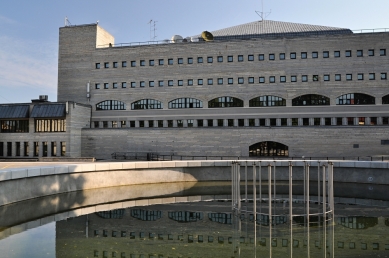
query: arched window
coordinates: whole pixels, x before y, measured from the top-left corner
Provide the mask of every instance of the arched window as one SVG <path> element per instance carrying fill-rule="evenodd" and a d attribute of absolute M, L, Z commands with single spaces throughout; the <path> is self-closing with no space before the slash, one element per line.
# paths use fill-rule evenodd
<path fill-rule="evenodd" d="M 168 108 L 171 109 L 192 108 L 202 108 L 203 106 L 203 102 L 200 100 L 192 98 L 179 98 L 174 100 L 173 100 L 168 103 Z"/>
<path fill-rule="evenodd" d="M 382 104 L 389 104 L 389 94 L 383 97 L 382 98 Z"/>
<path fill-rule="evenodd" d="M 149 99 L 143 99 L 132 103 L 131 105 L 131 109 L 133 110 L 148 109 L 162 109 L 162 102 L 158 101 L 159 100 Z"/>
<path fill-rule="evenodd" d="M 286 100 L 280 97 L 267 95 L 268 96 L 262 96 L 254 98 L 249 101 L 249 106 L 252 107 L 258 107 L 277 106 L 286 106 Z"/>
<path fill-rule="evenodd" d="M 287 156 L 289 155 L 288 150 L 288 146 L 285 145 L 277 142 L 267 141 L 263 141 L 265 142 L 261 142 L 251 145 L 249 148 L 249 156 Z"/>
<path fill-rule="evenodd" d="M 107 101 L 103 101 L 97 104 L 96 105 L 96 110 L 125 110 L 126 108 L 126 104 L 120 101 L 114 100 L 105 100 Z"/>
<path fill-rule="evenodd" d="M 321 95 L 313 94 L 307 94 L 294 98 L 292 101 L 292 106 L 303 106 L 322 105 L 330 105 L 330 99 L 327 97 Z"/>
<path fill-rule="evenodd" d="M 356 93 L 352 93 L 348 94 L 345 94 L 341 96 L 339 96 L 336 100 L 336 105 L 364 105 L 375 104 L 375 98 L 371 96 L 366 94 Z"/>
<path fill-rule="evenodd" d="M 208 107 L 211 108 L 215 108 L 234 107 L 243 107 L 243 101 L 237 98 L 226 96 L 222 96 L 224 97 L 220 97 L 210 100 L 208 103 Z"/>

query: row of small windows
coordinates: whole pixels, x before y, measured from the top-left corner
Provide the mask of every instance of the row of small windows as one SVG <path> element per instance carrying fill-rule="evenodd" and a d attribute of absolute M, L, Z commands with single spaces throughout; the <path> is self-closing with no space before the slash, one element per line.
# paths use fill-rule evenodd
<path fill-rule="evenodd" d="M 315 58 L 319 58 L 319 52 L 317 51 L 310 52 L 312 53 L 304 52 L 299 53 L 299 56 L 302 59 L 307 59 L 308 57 Z M 152 59 L 148 61 L 148 66 L 154 66 L 157 64 L 160 66 L 165 65 L 165 59 L 158 59 L 156 60 Z M 207 63 L 214 63 L 214 56 L 209 56 L 205 59 L 202 57 L 197 57 L 197 63 L 204 63 L 206 59 Z M 110 68 L 110 62 L 105 62 L 103 63 L 95 63 L 95 68 L 99 69 L 102 67 L 106 68 Z M 320 55 L 324 58 L 330 58 L 330 51 L 323 51 Z M 364 50 L 356 50 L 356 56 L 361 57 L 366 56 L 364 53 Z M 278 53 L 278 60 L 286 60 L 286 53 Z M 353 50 L 345 50 L 344 55 L 346 57 L 352 57 Z M 291 52 L 289 55 L 290 59 L 297 59 L 298 53 L 296 52 Z M 192 57 L 187 57 L 186 60 L 186 64 L 193 64 L 195 59 Z M 367 56 L 375 56 L 375 49 L 369 49 L 367 52 Z M 250 53 L 247 57 L 247 61 L 254 61 L 256 56 Z M 237 61 L 241 62 L 245 61 L 245 55 L 237 55 Z M 219 63 L 224 62 L 224 56 L 217 56 L 215 61 Z M 337 58 L 341 56 L 341 51 L 333 51 L 333 57 Z M 268 60 L 276 60 L 276 54 L 270 53 L 268 56 Z M 386 56 L 386 49 L 379 49 L 379 56 Z M 258 54 L 258 61 L 265 61 L 265 54 Z M 172 58 L 167 58 L 167 65 L 174 65 L 174 59 Z M 234 55 L 229 55 L 226 60 L 229 62 L 234 62 Z M 177 58 L 176 61 L 177 64 L 184 64 L 184 58 Z M 119 68 L 119 62 L 112 62 L 112 68 Z M 140 60 L 139 63 L 140 66 L 146 66 L 146 60 Z M 137 67 L 137 61 L 131 61 L 130 64 L 131 67 Z M 121 61 L 121 67 L 127 67 L 127 61 Z"/>
<path fill-rule="evenodd" d="M 66 132 L 66 120 L 64 119 L 35 119 L 35 132 Z M 1 133 L 28 133 L 29 131 L 29 121 L 27 120 L 2 120 L 1 123 Z"/>
<path fill-rule="evenodd" d="M 327 74 L 322 75 L 322 79 L 320 75 L 312 75 L 311 79 L 313 82 L 324 81 L 330 81 L 331 75 Z M 213 78 L 206 79 L 207 85 L 214 85 L 215 82 L 218 85 L 224 85 L 224 78 L 219 78 L 214 82 Z M 148 87 L 153 87 L 157 84 L 160 88 L 161 87 L 165 86 L 165 81 L 161 80 L 157 81 L 148 81 Z M 276 76 L 268 76 L 268 83 L 276 83 L 277 81 Z M 368 73 L 368 80 L 376 80 L 376 73 Z M 342 74 L 334 74 L 334 81 L 342 81 Z M 301 82 L 309 82 L 309 75 L 301 75 Z M 279 83 L 287 83 L 287 76 L 279 76 Z M 255 84 L 255 77 L 247 77 L 247 84 Z M 357 80 L 365 80 L 365 74 L 363 73 L 357 73 Z M 266 77 L 262 76 L 257 79 L 257 83 L 266 83 Z M 353 74 L 346 74 L 345 77 L 346 81 L 353 81 Z M 238 77 L 237 80 L 238 84 L 245 84 L 245 77 Z M 191 79 L 186 80 L 187 86 L 193 86 L 195 80 Z M 387 80 L 387 73 L 380 73 L 380 80 Z M 290 75 L 290 82 L 297 82 L 297 75 Z M 231 85 L 234 84 L 234 78 L 227 78 L 227 84 Z M 174 80 L 167 80 L 167 86 L 174 86 L 175 84 Z M 177 86 L 184 86 L 184 80 L 177 80 L 176 83 Z M 197 85 L 204 85 L 204 79 L 197 79 Z M 140 87 L 146 87 L 146 81 L 140 81 L 138 85 Z M 116 90 L 119 86 L 119 83 L 115 82 L 112 84 L 112 88 Z M 137 82 L 131 82 L 130 85 L 131 88 L 137 88 Z M 110 89 L 110 83 L 103 83 L 104 89 Z M 127 82 L 121 82 L 121 88 L 127 88 Z M 95 89 L 101 89 L 101 84 L 96 82 Z"/>
<path fill-rule="evenodd" d="M 22 156 L 29 157 L 30 155 L 30 142 L 0 142 L 0 157 L 6 156 L 11 157 L 18 157 Z M 36 157 L 40 156 L 40 146 L 42 151 L 41 155 L 44 157 L 51 156 L 58 156 L 56 155 L 65 156 L 66 154 L 66 142 L 59 142 L 59 153 L 57 153 L 57 141 L 52 142 L 48 142 L 33 142 L 33 156 Z M 7 149 L 4 151 L 4 147 Z M 50 155 L 48 154 L 50 149 Z"/>
<path fill-rule="evenodd" d="M 124 128 L 128 127 L 145 128 L 182 128 L 186 127 L 190 128 L 195 127 L 273 127 L 308 126 L 351 126 L 360 125 L 358 126 L 367 125 L 389 125 L 389 117 L 326 117 L 322 118 L 318 117 L 306 117 L 302 118 L 266 118 L 232 119 L 189 119 L 167 120 L 145 120 L 133 121 L 135 120 L 127 121 L 93 121 L 93 128 Z"/>
<path fill-rule="evenodd" d="M 369 95 L 360 93 L 350 93 L 339 96 L 336 100 L 336 105 L 375 105 L 375 98 Z M 326 105 L 330 105 L 330 99 L 325 96 L 314 94 L 306 94 L 292 99 L 292 106 L 303 106 Z M 265 95 L 267 96 L 261 96 L 254 98 L 249 101 L 249 107 L 286 106 L 286 99 L 276 96 Z M 239 107 L 243 107 L 245 103 L 241 99 L 229 96 L 224 96 L 213 99 L 208 102 L 208 107 L 211 108 Z M 203 108 L 203 101 L 193 98 L 179 98 L 168 102 L 168 109 L 195 108 Z M 153 99 L 143 99 L 134 102 L 130 105 L 132 110 L 152 109 L 163 109 L 163 102 Z M 107 100 L 96 104 L 96 110 L 125 110 L 127 106 L 123 102 L 115 100 Z M 387 95 L 382 98 L 382 104 L 389 104 L 389 95 Z"/>

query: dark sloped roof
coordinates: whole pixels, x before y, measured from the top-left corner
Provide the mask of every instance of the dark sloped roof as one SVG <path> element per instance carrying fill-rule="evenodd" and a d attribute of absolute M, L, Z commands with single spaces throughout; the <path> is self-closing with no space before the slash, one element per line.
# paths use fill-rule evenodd
<path fill-rule="evenodd" d="M 269 37 L 284 36 L 306 36 L 311 35 L 334 34 L 349 34 L 353 32 L 350 29 L 324 26 L 295 23 L 275 21 L 267 20 L 262 21 L 257 21 L 235 26 L 222 29 L 210 32 L 213 34 L 215 40 L 220 39 L 229 39 L 238 38 L 242 39 L 253 38 Z M 198 35 L 194 37 L 201 37 L 201 35 Z"/>
<path fill-rule="evenodd" d="M 29 110 L 29 105 L 1 105 L 0 108 L 0 119 L 17 118 L 28 118 Z"/>
<path fill-rule="evenodd" d="M 66 116 L 65 111 L 65 104 L 40 104 L 34 106 L 32 111 L 31 113 L 31 117 L 34 118 L 51 118 L 64 117 Z"/>

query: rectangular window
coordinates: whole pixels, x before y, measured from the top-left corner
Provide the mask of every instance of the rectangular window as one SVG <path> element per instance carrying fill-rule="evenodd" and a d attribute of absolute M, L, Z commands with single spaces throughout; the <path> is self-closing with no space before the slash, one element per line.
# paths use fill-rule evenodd
<path fill-rule="evenodd" d="M 135 121 L 130 121 L 130 127 L 135 127 L 136 125 Z"/>
<path fill-rule="evenodd" d="M 66 120 L 64 119 L 36 119 L 35 122 L 35 132 L 65 132 L 66 130 Z"/>
<path fill-rule="evenodd" d="M 168 60 L 168 65 L 173 65 L 173 60 L 174 59 L 170 58 Z"/>
<path fill-rule="evenodd" d="M 164 85 L 164 81 L 158 81 L 158 85 L 159 87 L 163 87 Z"/>
<path fill-rule="evenodd" d="M 238 84 L 243 84 L 244 82 L 244 78 L 243 77 L 239 77 L 238 80 Z"/>
<path fill-rule="evenodd" d="M 227 119 L 227 126 L 229 127 L 233 127 L 234 125 L 234 119 Z"/>
<path fill-rule="evenodd" d="M 351 81 L 352 79 L 352 74 L 346 74 L 346 79 L 347 81 Z"/>
<path fill-rule="evenodd" d="M 1 132 L 4 133 L 20 133 L 29 132 L 29 121 L 27 120 L 2 120 L 1 123 Z"/>
<path fill-rule="evenodd" d="M 193 127 L 194 121 L 195 120 L 189 119 L 187 121 L 187 126 L 189 127 Z"/>
<path fill-rule="evenodd" d="M 302 75 L 302 82 L 307 82 L 308 80 L 308 76 L 306 75 Z"/>
<path fill-rule="evenodd" d="M 233 56 L 228 56 L 227 58 L 228 62 L 233 62 Z"/>
<path fill-rule="evenodd" d="M 240 127 L 244 127 L 244 119 L 238 119 L 238 126 Z"/>
<path fill-rule="evenodd" d="M 104 83 L 104 89 L 109 89 L 109 83 Z"/>
<path fill-rule="evenodd" d="M 178 86 L 183 86 L 183 80 L 178 80 L 177 84 L 178 82 Z"/>
<path fill-rule="evenodd" d="M 334 51 L 334 57 L 338 58 L 339 56 L 340 58 L 340 51 Z"/>
<path fill-rule="evenodd" d="M 213 85 L 213 79 L 210 78 L 207 80 L 208 84 L 209 85 Z"/>
<path fill-rule="evenodd" d="M 255 83 L 254 82 L 254 77 L 249 77 L 248 79 L 248 83 L 251 84 Z"/>
<path fill-rule="evenodd" d="M 336 125 L 343 125 L 343 118 L 341 117 L 337 117 L 336 120 Z"/>
<path fill-rule="evenodd" d="M 164 59 L 159 59 L 158 62 L 159 65 L 164 65 Z"/>
<path fill-rule="evenodd" d="M 351 57 L 352 55 L 352 51 L 350 50 L 346 50 L 345 53 L 345 57 Z"/>
<path fill-rule="evenodd" d="M 341 74 L 335 74 L 335 81 L 341 81 Z"/>
<path fill-rule="evenodd" d="M 293 75 L 291 77 L 291 82 L 297 82 L 297 76 Z"/>
<path fill-rule="evenodd" d="M 364 74 L 362 73 L 358 73 L 357 78 L 359 80 L 364 80 Z"/>
<path fill-rule="evenodd" d="M 269 54 L 269 60 L 275 60 L 275 54 Z"/>
<path fill-rule="evenodd" d="M 99 121 L 94 121 L 94 128 L 99 128 Z"/>
<path fill-rule="evenodd" d="M 154 127 L 154 120 L 149 120 L 148 123 L 148 127 Z"/>
<path fill-rule="evenodd" d="M 197 63 L 203 63 L 203 57 L 198 57 L 197 59 Z"/>
<path fill-rule="evenodd" d="M 104 64 L 104 68 L 109 68 L 109 62 L 105 62 Z"/>
<path fill-rule="evenodd" d="M 96 63 L 95 66 L 96 69 L 100 69 L 100 63 Z"/>
<path fill-rule="evenodd" d="M 222 85 L 223 83 L 223 78 L 218 78 L 218 85 Z"/>
<path fill-rule="evenodd" d="M 39 142 L 34 142 L 34 156 L 39 156 Z"/>
<path fill-rule="evenodd" d="M 154 66 L 154 60 L 149 60 L 149 66 Z"/>
<path fill-rule="evenodd" d="M 103 121 L 103 128 L 108 128 L 108 121 Z"/>
<path fill-rule="evenodd" d="M 301 59 L 306 59 L 307 57 L 307 52 L 302 52 L 301 55 Z"/>
<path fill-rule="evenodd" d="M 259 119 L 259 125 L 262 126 L 266 126 L 266 119 Z"/>
<path fill-rule="evenodd" d="M 285 60 L 285 53 L 280 53 L 279 56 L 280 61 L 281 60 Z"/>
<path fill-rule="evenodd" d="M 387 73 L 381 73 L 381 80 L 386 80 L 387 78 Z"/>
<path fill-rule="evenodd" d="M 369 49 L 368 52 L 369 57 L 370 56 L 374 56 L 375 55 L 374 50 L 375 49 Z"/>
<path fill-rule="evenodd" d="M 264 61 L 264 54 L 259 54 L 258 57 L 259 62 L 260 61 Z"/>
<path fill-rule="evenodd" d="M 168 80 L 168 86 L 173 86 L 173 80 Z"/>
<path fill-rule="evenodd" d="M 318 52 L 312 52 L 312 58 L 318 58 Z"/>
<path fill-rule="evenodd" d="M 154 81 L 149 81 L 149 87 L 154 87 Z"/>
<path fill-rule="evenodd" d="M 208 127 L 213 127 L 213 119 L 209 119 L 207 121 L 208 123 Z"/>
<path fill-rule="evenodd" d="M 131 82 L 131 88 L 135 88 L 136 86 L 136 82 Z"/>
<path fill-rule="evenodd" d="M 217 123 L 218 127 L 223 127 L 224 125 L 224 119 L 217 119 Z"/>
<path fill-rule="evenodd" d="M 386 56 L 386 49 L 380 49 L 380 56 Z"/>
<path fill-rule="evenodd" d="M 113 84 L 113 88 L 116 89 L 118 87 L 118 83 L 114 82 Z"/>
<path fill-rule="evenodd" d="M 313 75 L 312 80 L 315 81 L 319 81 L 319 75 Z"/>
<path fill-rule="evenodd" d="M 228 78 L 228 84 L 233 84 L 233 78 Z"/>
<path fill-rule="evenodd" d="M 20 142 L 16 142 L 16 156 L 21 156 L 20 149 L 21 151 L 21 146 Z"/>
<path fill-rule="evenodd" d="M 157 123 L 158 128 L 159 127 L 163 127 L 163 120 L 158 120 Z"/>
<path fill-rule="evenodd" d="M 287 118 L 281 118 L 281 126 L 287 126 Z"/>
<path fill-rule="evenodd" d="M 375 73 L 369 73 L 369 80 L 375 80 Z"/>
<path fill-rule="evenodd" d="M 145 87 L 145 82 L 144 81 L 140 81 L 140 87 Z"/>
<path fill-rule="evenodd" d="M 275 83 L 275 76 L 270 76 L 269 79 L 270 84 L 271 83 Z"/>
<path fill-rule="evenodd" d="M 330 75 L 324 75 L 324 78 L 323 76 L 324 81 L 330 81 Z"/>
<path fill-rule="evenodd" d="M 126 127 L 126 122 L 127 121 L 124 120 L 120 121 L 121 125 L 121 129 L 122 128 Z"/>
<path fill-rule="evenodd" d="M 248 61 L 254 61 L 254 55 L 248 55 Z"/>
<path fill-rule="evenodd" d="M 118 62 L 113 62 L 113 68 L 118 68 Z"/>
<path fill-rule="evenodd" d="M 198 119 L 197 122 L 197 127 L 203 127 L 203 120 L 202 119 Z"/>
<path fill-rule="evenodd" d="M 325 120 L 325 124 L 326 126 L 330 126 L 331 124 L 331 118 L 327 117 L 323 120 Z"/>
<path fill-rule="evenodd" d="M 207 63 L 213 63 L 213 57 L 207 57 Z"/>
<path fill-rule="evenodd" d="M 46 142 L 42 142 L 42 155 L 43 157 L 47 157 L 48 151 L 48 143 Z"/>
<path fill-rule="evenodd" d="M 100 89 L 100 83 L 96 83 L 95 85 L 95 89 Z"/>
<path fill-rule="evenodd" d="M 145 124 L 143 120 L 140 120 L 139 123 L 139 127 L 143 127 L 141 128 L 145 127 Z"/>
<path fill-rule="evenodd" d="M 265 77 L 259 77 L 259 83 L 265 83 Z"/>
<path fill-rule="evenodd" d="M 297 53 L 294 52 L 290 53 L 290 59 L 296 59 L 296 54 Z"/>
<path fill-rule="evenodd" d="M 217 62 L 223 62 L 223 56 L 218 56 L 217 58 Z"/>
<path fill-rule="evenodd" d="M 238 62 L 243 62 L 244 60 L 243 55 L 238 55 Z"/>
<path fill-rule="evenodd" d="M 29 142 L 24 142 L 24 156 L 29 156 Z M 4 147 L 0 145 L 1 150 L 0 150 L 1 152 L 3 148 L 1 147 Z"/>
<path fill-rule="evenodd" d="M 363 57 L 363 50 L 357 50 L 357 57 Z"/>
<path fill-rule="evenodd" d="M 140 66 L 145 66 L 145 60 L 140 60 Z"/>
<path fill-rule="evenodd" d="M 309 118 L 304 118 L 302 119 L 303 121 L 303 126 L 309 126 Z"/>
<path fill-rule="evenodd" d="M 198 79 L 198 85 L 203 85 L 203 79 Z"/>
<path fill-rule="evenodd" d="M 187 83 L 189 85 L 187 86 L 192 86 L 193 84 L 193 79 L 188 79 Z"/>
<path fill-rule="evenodd" d="M 183 64 L 183 58 L 178 58 L 177 60 L 178 64 Z"/>
<path fill-rule="evenodd" d="M 131 61 L 131 67 L 136 67 L 136 61 Z"/>
<path fill-rule="evenodd" d="M 61 151 L 61 156 L 65 156 L 66 154 L 66 142 L 60 142 L 61 147 L 60 145 Z"/>
<path fill-rule="evenodd" d="M 323 51 L 323 58 L 329 58 L 329 51 Z"/>
<path fill-rule="evenodd" d="M 314 118 L 314 125 L 316 126 L 320 126 L 320 120 L 322 119 L 318 118 Z"/>
<path fill-rule="evenodd" d="M 127 83 L 126 82 L 122 82 L 122 84 L 121 82 L 122 88 L 126 88 L 127 87 Z"/>
<path fill-rule="evenodd" d="M 286 76 L 280 76 L 280 81 L 281 83 L 285 83 L 286 81 Z"/>
<path fill-rule="evenodd" d="M 193 64 L 193 59 L 194 58 L 190 57 L 188 58 L 187 59 L 187 63 L 189 64 Z"/>

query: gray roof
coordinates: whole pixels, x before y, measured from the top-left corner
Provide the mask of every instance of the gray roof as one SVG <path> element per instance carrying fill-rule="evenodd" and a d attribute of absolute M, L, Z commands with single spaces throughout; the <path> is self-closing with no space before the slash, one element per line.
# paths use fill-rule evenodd
<path fill-rule="evenodd" d="M 29 109 L 29 105 L 1 105 L 0 108 L 0 119 L 20 118 L 28 118 Z"/>
<path fill-rule="evenodd" d="M 257 21 L 235 26 L 223 29 L 212 31 L 211 32 L 213 35 L 215 40 L 222 39 L 240 39 L 255 38 L 268 37 L 291 36 L 306 36 L 311 35 L 334 34 L 349 34 L 353 32 L 350 29 L 325 26 L 303 24 L 297 23 L 283 22 L 277 21 L 266 20 L 262 21 Z M 201 37 L 201 35 L 198 35 L 194 37 Z"/>
<path fill-rule="evenodd" d="M 34 118 L 57 118 L 64 117 L 66 116 L 65 112 L 65 108 L 66 108 L 65 104 L 40 104 L 34 106 L 32 111 L 31 113 L 31 117 Z"/>

